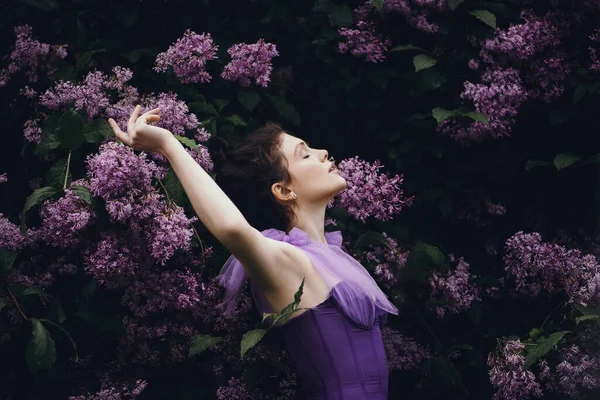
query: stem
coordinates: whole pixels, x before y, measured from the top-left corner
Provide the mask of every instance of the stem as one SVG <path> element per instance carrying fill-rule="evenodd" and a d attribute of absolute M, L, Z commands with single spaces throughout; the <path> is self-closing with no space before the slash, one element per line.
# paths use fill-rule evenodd
<path fill-rule="evenodd" d="M 75 352 L 75 361 L 78 361 L 78 354 L 76 345 L 74 341 L 67 331 L 61 327 L 61 326 L 50 320 L 46 319 L 39 319 L 39 321 L 42 321 L 50 324 L 61 330 L 68 337 L 72 344 Z"/>
<path fill-rule="evenodd" d="M 159 183 L 161 186 L 167 198 L 167 200 L 170 204 L 172 202 L 170 198 L 169 194 L 166 188 L 162 182 L 159 178 L 156 178 Z"/>
<path fill-rule="evenodd" d="M 24 313 L 20 307 L 18 302 L 16 298 L 8 286 L 7 285 L 7 289 L 10 296 L 17 309 L 23 318 L 27 321 L 31 320 L 24 314 Z"/>
<path fill-rule="evenodd" d="M 69 171 L 70 165 L 70 160 L 72 151 L 70 149 L 68 156 L 66 168 L 65 179 L 64 178 L 63 190 L 66 190 Z"/>
<path fill-rule="evenodd" d="M 570 298 L 562 302 L 548 314 L 540 328 L 540 330 L 543 330 L 544 325 L 547 323 L 551 315 L 556 311 L 567 303 L 572 299 Z"/>

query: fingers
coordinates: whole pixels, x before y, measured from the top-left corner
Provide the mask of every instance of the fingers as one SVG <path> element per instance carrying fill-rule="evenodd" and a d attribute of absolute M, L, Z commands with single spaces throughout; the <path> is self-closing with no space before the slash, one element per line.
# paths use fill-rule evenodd
<path fill-rule="evenodd" d="M 124 143 L 129 145 L 129 139 L 127 134 L 121 130 L 115 121 L 111 118 L 109 118 L 108 121 L 116 137 Z"/>
<path fill-rule="evenodd" d="M 135 123 L 139 116 L 140 111 L 142 106 L 138 105 L 137 105 L 131 115 L 127 125 L 127 129 L 130 136 L 131 135 L 135 132 Z"/>

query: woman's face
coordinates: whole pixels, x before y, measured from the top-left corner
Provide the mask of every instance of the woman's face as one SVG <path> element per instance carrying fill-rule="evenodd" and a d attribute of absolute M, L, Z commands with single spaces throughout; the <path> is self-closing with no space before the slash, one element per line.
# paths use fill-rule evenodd
<path fill-rule="evenodd" d="M 292 200 L 291 191 L 297 195 L 296 200 L 298 204 L 314 204 L 319 205 L 326 204 L 336 195 L 346 188 L 346 179 L 341 177 L 338 170 L 330 171 L 333 162 L 328 160 L 329 156 L 327 151 L 322 149 L 314 149 L 302 140 L 286 133 L 282 133 L 282 151 L 288 162 L 288 170 L 293 179 L 287 190 L 278 184 L 273 184 L 273 190 L 279 192 L 279 198 L 283 200 Z"/>

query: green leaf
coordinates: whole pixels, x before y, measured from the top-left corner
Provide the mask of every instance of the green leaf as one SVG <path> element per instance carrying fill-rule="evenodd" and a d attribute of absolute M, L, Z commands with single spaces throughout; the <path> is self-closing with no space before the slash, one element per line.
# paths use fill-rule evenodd
<path fill-rule="evenodd" d="M 63 159 L 58 161 L 50 168 L 46 174 L 45 181 L 48 186 L 53 187 L 57 189 L 62 189 L 64 183 L 65 175 L 66 171 L 67 159 Z M 71 172 L 69 171 L 68 179 L 67 184 L 69 184 L 71 177 Z"/>
<path fill-rule="evenodd" d="M 0 275 L 5 275 L 11 270 L 15 260 L 16 260 L 18 253 L 4 248 L 0 248 Z"/>
<path fill-rule="evenodd" d="M 2 298 L 0 298 L 0 311 L 2 311 L 2 310 L 8 303 L 8 301 L 6 299 Z"/>
<path fill-rule="evenodd" d="M 169 168 L 163 180 L 163 184 L 168 192 L 169 196 L 175 203 L 179 205 L 183 205 L 186 203 L 187 197 L 185 190 L 179 180 L 172 168 Z"/>
<path fill-rule="evenodd" d="M 34 152 L 37 155 L 45 155 L 51 150 L 58 148 L 61 144 L 58 138 L 55 134 L 51 133 L 43 133 L 42 139 L 40 143 L 36 148 Z"/>
<path fill-rule="evenodd" d="M 418 72 L 432 67 L 437 64 L 437 60 L 427 55 L 421 54 L 419 54 L 413 58 L 413 64 L 415 68 L 415 72 Z"/>
<path fill-rule="evenodd" d="M 37 373 L 38 371 L 51 368 L 54 364 L 56 360 L 56 349 L 54 340 L 51 338 L 50 334 L 39 320 L 32 318 L 31 320 L 33 329 L 32 330 L 32 337 L 26 348 L 26 352 L 25 356 L 27 365 L 33 374 Z"/>
<path fill-rule="evenodd" d="M 580 84 L 575 88 L 572 99 L 572 103 L 576 103 L 580 101 L 586 94 L 588 89 L 586 85 Z"/>
<path fill-rule="evenodd" d="M 243 126 L 243 127 L 247 126 L 247 124 L 243 119 L 242 117 L 237 114 L 234 114 L 226 118 L 227 120 L 231 121 L 234 125 L 235 126 Z"/>
<path fill-rule="evenodd" d="M 25 216 L 26 212 L 34 206 L 50 198 L 55 195 L 59 191 L 55 188 L 51 187 L 47 186 L 49 187 L 44 187 L 36 189 L 31 195 L 26 198 L 24 207 L 22 213 L 23 217 Z"/>
<path fill-rule="evenodd" d="M 31 7 L 36 8 L 42 11 L 46 12 L 50 12 L 58 9 L 60 4 L 56 1 L 52 0 L 22 0 L 22 3 Z"/>
<path fill-rule="evenodd" d="M 105 139 L 114 136 L 112 129 L 106 120 L 102 119 L 94 119 L 86 125 L 84 132 L 84 138 L 86 142 L 91 143 L 99 143 Z"/>
<path fill-rule="evenodd" d="M 600 315 L 585 315 L 576 318 L 576 323 L 578 324 L 583 321 L 590 320 L 600 322 Z"/>
<path fill-rule="evenodd" d="M 573 165 L 583 158 L 578 155 L 571 153 L 562 153 L 557 155 L 554 159 L 554 165 L 558 171 L 569 167 Z"/>
<path fill-rule="evenodd" d="M 82 54 L 79 58 L 76 63 L 76 70 L 79 71 L 86 70 L 89 68 L 88 66 L 94 55 L 99 53 L 106 52 L 106 49 L 102 48 L 103 49 L 98 49 L 86 52 Z"/>
<path fill-rule="evenodd" d="M 188 358 L 190 358 L 196 355 L 200 354 L 212 346 L 222 341 L 224 339 L 220 337 L 215 337 L 208 335 L 199 335 L 194 338 L 191 346 L 189 351 Z"/>
<path fill-rule="evenodd" d="M 217 111 L 213 105 L 209 103 L 197 102 L 193 102 L 188 104 L 188 107 L 191 111 L 196 112 L 212 115 L 217 115 Z"/>
<path fill-rule="evenodd" d="M 398 45 L 392 48 L 389 52 L 396 52 L 413 50 L 417 50 L 425 52 L 427 52 L 427 51 L 420 47 L 415 46 L 411 44 L 406 44 L 408 45 Z"/>
<path fill-rule="evenodd" d="M 446 0 L 446 3 L 450 9 L 454 11 L 460 4 L 464 2 L 464 0 Z"/>
<path fill-rule="evenodd" d="M 332 7 L 331 13 L 331 17 L 332 21 L 336 26 L 343 27 L 347 27 L 352 24 L 353 20 L 352 12 L 350 8 L 345 4 L 337 4 Z"/>
<path fill-rule="evenodd" d="M 267 332 L 267 329 L 257 329 L 246 332 L 243 336 L 241 343 L 241 358 L 243 358 L 244 354 L 251 348 L 260 342 Z"/>
<path fill-rule="evenodd" d="M 230 103 L 230 100 L 228 99 L 222 99 L 216 98 L 218 99 L 213 99 L 213 103 L 217 106 L 218 112 L 219 112 Z"/>
<path fill-rule="evenodd" d="M 245 108 L 250 111 L 254 110 L 260 101 L 260 96 L 257 92 L 242 91 L 237 92 L 237 98 L 241 105 Z"/>
<path fill-rule="evenodd" d="M 45 294 L 45 293 L 41 288 L 33 287 L 27 287 L 21 294 L 21 296 L 34 295 Z"/>
<path fill-rule="evenodd" d="M 552 334 L 547 338 L 542 339 L 536 346 L 529 347 L 527 355 L 525 359 L 525 363 L 524 368 L 529 369 L 534 363 L 553 349 L 563 338 L 567 334 L 571 331 L 562 331 L 560 332 L 556 332 Z"/>
<path fill-rule="evenodd" d="M 489 11 L 485 10 L 475 10 L 468 12 L 473 16 L 492 28 L 492 29 L 496 29 L 497 24 L 495 15 Z"/>
<path fill-rule="evenodd" d="M 432 110 L 432 115 L 436 120 L 438 124 L 442 122 L 459 114 L 456 110 L 449 110 L 442 108 L 437 107 Z"/>
<path fill-rule="evenodd" d="M 60 142 L 62 147 L 72 150 L 76 150 L 83 144 L 85 124 L 83 119 L 75 110 L 69 110 L 61 116 L 58 128 L 56 132 L 57 137 Z"/>
<path fill-rule="evenodd" d="M 92 192 L 87 188 L 83 186 L 79 185 L 74 185 L 71 189 L 73 192 L 75 194 L 88 204 L 90 205 L 92 204 L 93 196 L 94 196 Z"/>
<path fill-rule="evenodd" d="M 384 12 L 383 11 L 384 0 L 371 0 L 371 4 L 380 12 Z"/>
<path fill-rule="evenodd" d="M 198 145 L 196 143 L 193 139 L 188 138 L 184 136 L 176 135 L 172 135 L 183 144 L 190 148 L 194 149 L 198 151 L 199 151 Z"/>
<path fill-rule="evenodd" d="M 420 242 L 414 246 L 409 255 L 405 266 L 402 270 L 402 275 L 406 277 L 406 279 L 413 281 L 422 281 L 427 278 L 430 270 L 439 270 L 445 267 L 446 263 L 444 255 L 437 246 L 432 245 Z"/>
<path fill-rule="evenodd" d="M 273 95 L 267 95 L 267 96 L 274 106 L 277 112 L 288 120 L 296 126 L 301 126 L 301 121 L 300 116 L 298 112 L 294 106 L 281 97 Z"/>
<path fill-rule="evenodd" d="M 600 307 L 598 308 L 589 308 L 577 303 L 575 303 L 571 305 L 582 314 L 585 315 L 589 315 L 600 316 Z"/>
<path fill-rule="evenodd" d="M 482 124 L 489 125 L 489 121 L 487 115 L 477 112 L 467 112 L 463 114 L 461 114 L 472 119 L 477 122 L 484 123 Z"/>
<path fill-rule="evenodd" d="M 532 170 L 537 168 L 544 167 L 552 166 L 552 163 L 546 161 L 540 160 L 533 160 L 531 159 L 526 162 L 525 169 L 529 172 Z"/>
<path fill-rule="evenodd" d="M 368 246 L 383 246 L 391 249 L 390 243 L 384 235 L 379 232 L 371 231 L 367 231 L 359 236 L 353 247 L 355 250 L 360 248 L 364 248 Z"/>

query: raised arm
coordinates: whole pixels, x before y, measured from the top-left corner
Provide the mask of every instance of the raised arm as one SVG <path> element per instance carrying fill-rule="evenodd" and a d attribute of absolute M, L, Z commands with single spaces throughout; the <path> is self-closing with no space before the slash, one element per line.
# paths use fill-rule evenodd
<path fill-rule="evenodd" d="M 141 107 L 137 106 L 130 117 L 127 132 L 122 132 L 113 119 L 109 119 L 109 123 L 119 140 L 137 150 L 161 153 L 167 158 L 181 183 L 197 215 L 210 232 L 242 263 L 251 278 L 266 291 L 280 286 L 282 277 L 281 270 L 282 266 L 293 264 L 285 244 L 267 238 L 249 224 L 241 212 L 210 176 L 192 158 L 170 131 L 146 123 L 159 120 L 160 109 L 155 109 L 139 116 Z"/>

